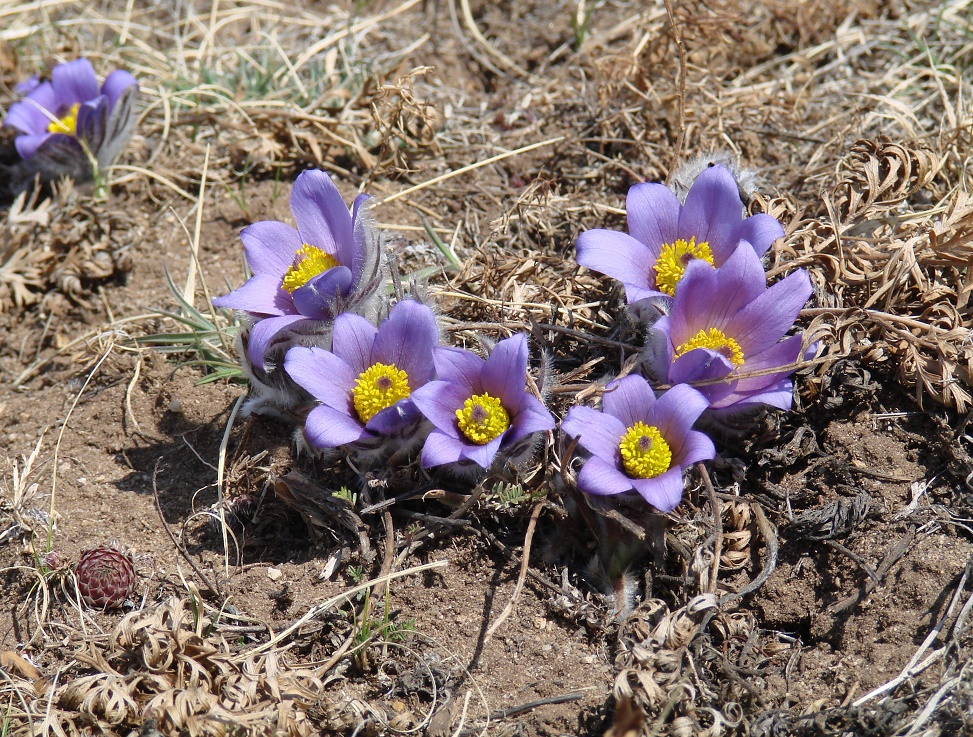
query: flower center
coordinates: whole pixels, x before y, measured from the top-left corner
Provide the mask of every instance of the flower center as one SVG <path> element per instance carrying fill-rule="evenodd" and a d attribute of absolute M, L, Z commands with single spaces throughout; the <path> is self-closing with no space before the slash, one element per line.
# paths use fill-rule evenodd
<path fill-rule="evenodd" d="M 489 442 L 507 430 L 510 425 L 509 416 L 499 399 L 485 393 L 479 395 L 475 395 L 466 400 L 462 409 L 456 411 L 459 429 L 468 440 L 477 445 L 483 445 Z"/>
<path fill-rule="evenodd" d="M 51 133 L 62 133 L 72 135 L 76 135 L 77 123 L 77 119 L 80 103 L 75 103 L 64 116 L 58 120 L 50 122 L 46 130 Z"/>
<path fill-rule="evenodd" d="M 637 422 L 629 428 L 622 437 L 619 446 L 623 468 L 629 477 L 643 479 L 656 477 L 670 468 L 672 454 L 668 444 L 661 434 L 657 427 L 647 425 L 642 422 Z"/>
<path fill-rule="evenodd" d="M 353 405 L 361 421 L 366 423 L 377 413 L 410 396 L 411 392 L 406 372 L 393 365 L 375 363 L 360 374 L 352 391 Z"/>
<path fill-rule="evenodd" d="M 674 358 L 677 358 L 697 348 L 706 348 L 720 353 L 730 361 L 736 369 L 744 363 L 744 355 L 741 347 L 734 339 L 729 337 L 715 327 L 705 330 L 701 330 L 690 340 L 682 344 L 675 349 Z"/>
<path fill-rule="evenodd" d="M 676 285 L 683 276 L 686 266 L 694 259 L 701 259 L 714 266 L 714 257 L 708 243 L 704 242 L 697 243 L 693 236 L 688 242 L 682 239 L 678 239 L 672 244 L 664 244 L 654 265 L 656 288 L 660 291 L 671 296 L 675 295 Z"/>
<path fill-rule="evenodd" d="M 283 277 L 282 286 L 287 292 L 292 293 L 315 277 L 339 264 L 335 257 L 319 248 L 305 243 L 300 249 L 295 252 L 295 259 L 292 265 L 288 268 Z"/>

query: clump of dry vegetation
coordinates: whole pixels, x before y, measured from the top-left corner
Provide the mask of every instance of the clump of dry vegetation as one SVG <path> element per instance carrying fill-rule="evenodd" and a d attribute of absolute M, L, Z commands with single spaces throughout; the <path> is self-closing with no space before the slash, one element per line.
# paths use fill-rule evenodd
<path fill-rule="evenodd" d="M 72 522 L 63 491 L 40 524 L 29 501 L 40 490 L 21 463 L 0 490 L 2 589 L 14 612 L 3 636 L 0 730 L 5 734 L 364 734 L 583 733 L 612 735 L 827 735 L 958 734 L 970 729 L 971 563 L 968 495 L 973 466 L 964 416 L 973 405 L 969 296 L 973 208 L 968 163 L 973 25 L 967 0 L 938 3 L 741 2 L 625 3 L 358 2 L 305 8 L 272 2 L 192 5 L 137 2 L 101 6 L 63 1 L 0 7 L 0 104 L 13 101 L 12 84 L 57 60 L 85 54 L 100 67 L 126 67 L 140 78 L 143 101 L 137 131 L 102 200 L 66 181 L 2 204 L 0 212 L 0 310 L 37 350 L 3 349 L 0 415 L 41 372 L 57 370 L 78 400 L 120 385 L 128 438 L 111 452 L 151 489 L 142 500 L 166 554 L 136 561 L 145 598 L 122 617 L 80 609 L 68 575 L 45 562 L 52 534 L 90 535 Z M 236 396 L 212 390 L 215 447 L 199 452 L 174 370 L 134 340 L 206 319 L 215 336 L 228 326 L 209 311 L 208 300 L 241 276 L 238 244 L 206 237 L 280 214 L 295 174 L 311 166 L 329 171 L 348 191 L 368 189 L 402 274 L 421 273 L 442 309 L 444 329 L 456 345 L 525 330 L 550 359 L 552 407 L 560 417 L 599 378 L 623 370 L 642 340 L 617 288 L 573 261 L 577 233 L 592 227 L 624 228 L 624 194 L 635 181 L 665 180 L 696 154 L 734 162 L 749 209 L 778 217 L 788 233 L 772 250 L 771 279 L 804 266 L 816 289 L 800 324 L 821 349 L 799 374 L 800 410 L 727 439 L 714 467 L 654 539 L 631 509 L 595 509 L 572 493 L 555 448 L 544 448 L 537 468 L 513 485 L 489 479 L 476 489 L 425 489 L 418 503 L 389 504 L 378 481 L 359 490 L 341 463 L 327 469 L 294 455 L 286 431 L 267 419 L 237 420 Z M 497 684 L 478 666 L 529 605 L 537 635 L 552 627 L 588 643 L 600 659 L 505 702 L 520 655 L 511 636 Z M 435 633 L 413 624 L 404 581 L 443 577 L 445 540 L 477 557 L 456 596 L 497 589 L 481 561 L 500 560 L 516 582 L 505 609 L 462 598 L 478 623 L 468 632 L 459 613 Z M 186 446 L 209 468 L 178 508 L 158 488 L 174 451 L 188 457 Z M 928 613 L 895 631 L 897 661 L 866 658 L 904 606 L 891 592 L 899 575 L 918 581 L 909 611 Z M 238 590 L 258 559 L 268 566 L 276 621 Z M 615 544 L 644 550 L 621 593 L 604 584 Z M 96 303 L 129 279 L 145 291 L 126 315 L 98 316 Z M 301 589 L 277 578 L 298 550 L 323 567 Z M 175 237 L 184 240 L 179 287 L 151 269 Z M 133 419 L 132 398 L 144 386 L 158 419 L 156 435 Z M 904 450 L 891 462 L 853 431 L 892 437 Z M 115 344 L 134 357 L 109 376 L 95 375 Z M 561 702 L 560 722 L 523 717 Z M 415 600 L 425 616 L 447 606 L 448 598 Z M 470 657 L 458 658 L 447 646 L 462 636 L 470 639 Z M 69 533 L 54 532 L 49 512 L 59 511 Z M 200 344 L 186 341 L 183 357 L 200 358 Z M 63 397 L 49 399 L 66 425 Z"/>

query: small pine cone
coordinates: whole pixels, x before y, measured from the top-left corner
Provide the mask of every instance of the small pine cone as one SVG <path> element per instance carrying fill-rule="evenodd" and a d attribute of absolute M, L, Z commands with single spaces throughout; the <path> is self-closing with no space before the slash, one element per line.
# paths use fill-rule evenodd
<path fill-rule="evenodd" d="M 130 596 L 134 589 L 136 581 L 136 574 L 130 555 L 108 545 L 82 551 L 75 569 L 78 588 L 82 598 L 90 608 L 106 609 L 118 607 Z"/>

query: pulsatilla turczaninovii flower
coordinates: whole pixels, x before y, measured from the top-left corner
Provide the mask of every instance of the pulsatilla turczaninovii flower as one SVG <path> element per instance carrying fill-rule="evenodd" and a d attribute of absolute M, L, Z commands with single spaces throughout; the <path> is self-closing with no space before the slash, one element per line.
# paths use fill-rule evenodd
<path fill-rule="evenodd" d="M 423 447 L 421 462 L 427 468 L 449 464 L 471 462 L 484 469 L 490 467 L 499 451 L 507 449 L 533 433 L 552 430 L 555 422 L 542 402 L 526 390 L 528 351 L 526 335 L 518 334 L 498 342 L 486 360 L 464 349 L 437 347 L 432 354 L 439 380 L 431 381 L 414 393 L 413 398 L 418 408 L 434 426 Z"/>
<path fill-rule="evenodd" d="M 305 436 L 312 445 L 319 448 L 333 448 L 392 434 L 422 419 L 411 399 L 411 394 L 434 376 L 432 352 L 439 340 L 435 316 L 430 308 L 411 300 L 403 300 L 393 307 L 388 317 L 377 328 L 362 316 L 342 313 L 335 319 L 331 352 L 315 347 L 292 347 L 286 355 L 283 367 L 292 380 L 309 392 L 320 404 L 308 414 L 305 425 Z"/>
<path fill-rule="evenodd" d="M 715 458 L 715 448 L 708 436 L 690 429 L 708 405 L 707 401 L 699 392 L 685 385 L 674 386 L 657 399 L 650 385 L 640 376 L 630 375 L 607 384 L 602 412 L 581 405 L 571 408 L 561 424 L 562 434 L 578 439 L 578 445 L 591 454 L 578 474 L 578 488 L 584 493 L 601 496 L 614 495 L 635 491 L 659 511 L 668 512 L 677 506 L 683 494 L 683 472 L 690 464 Z"/>
<path fill-rule="evenodd" d="M 112 71 L 100 86 L 91 63 L 85 57 L 53 67 L 50 81 L 40 81 L 35 77 L 17 86 L 18 90 L 26 93 L 25 97 L 11 106 L 3 123 L 22 132 L 15 140 L 15 147 L 22 160 L 20 167 L 24 176 L 39 172 L 45 180 L 67 175 L 82 180 L 93 175 L 92 162 L 101 170 L 110 166 L 130 138 L 135 122 L 134 103 L 138 90 L 138 82 L 131 74 L 123 70 Z"/>
<path fill-rule="evenodd" d="M 764 271 L 757 255 L 750 248 L 740 247 L 718 270 L 703 262 L 689 263 L 668 315 L 661 318 L 650 328 L 646 336 L 645 363 L 648 374 L 660 382 L 672 384 L 724 380 L 696 386 L 714 410 L 741 409 L 748 405 L 763 404 L 788 410 L 792 403 L 791 368 L 773 371 L 792 364 L 802 357 L 802 335 L 783 337 L 793 326 L 798 315 L 813 291 L 808 274 L 801 268 L 768 288 Z"/>
<path fill-rule="evenodd" d="M 251 362 L 261 367 L 271 342 L 284 330 L 306 321 L 322 321 L 330 324 L 340 312 L 362 312 L 378 289 L 381 263 L 380 243 L 362 206 L 367 195 L 357 196 L 351 214 L 331 178 L 324 171 L 305 171 L 296 179 L 290 199 L 290 205 L 297 227 L 276 221 L 259 221 L 245 228 L 240 235 L 253 276 L 240 288 L 213 300 L 214 306 L 242 310 L 257 318 L 249 335 L 248 352 Z"/>
<path fill-rule="evenodd" d="M 599 228 L 580 233 L 576 244 L 578 261 L 581 265 L 614 278 L 624 285 L 629 305 L 644 299 L 672 297 L 687 265 L 696 259 L 720 267 L 743 242 L 747 243 L 757 256 L 763 256 L 775 239 L 785 234 L 778 220 L 766 214 L 759 214 L 743 219 L 743 207 L 736 181 L 724 166 L 714 165 L 701 172 L 689 191 L 683 205 L 671 190 L 662 184 L 646 183 L 634 185 L 628 192 L 626 206 L 629 234 Z"/>

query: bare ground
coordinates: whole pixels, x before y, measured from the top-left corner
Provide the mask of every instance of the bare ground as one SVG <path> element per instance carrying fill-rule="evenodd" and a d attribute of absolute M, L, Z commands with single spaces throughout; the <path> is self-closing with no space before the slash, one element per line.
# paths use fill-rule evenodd
<path fill-rule="evenodd" d="M 969 276 L 970 3 L 674 3 L 673 9 L 640 3 L 222 3 L 208 8 L 138 1 L 95 8 L 72 2 L 0 5 L 0 103 L 14 100 L 12 85 L 55 59 L 87 54 L 101 73 L 126 65 L 142 81 L 143 115 L 106 198 L 94 199 L 89 188 L 64 186 L 49 201 L 3 203 L 1 263 L 0 430 L 3 443 L 0 650 L 3 733 L 181 733 L 755 735 L 970 734 L 971 518 Z M 231 415 L 244 387 L 223 380 L 200 385 L 204 370 L 133 339 L 179 328 L 161 313 L 180 310 L 165 273 L 200 306 L 245 279 L 238 230 L 256 219 L 288 219 L 289 184 L 304 167 L 328 169 L 349 201 L 361 188 L 380 198 L 376 212 L 403 273 L 424 273 L 457 345 L 522 329 L 553 357 L 555 413 L 560 417 L 587 383 L 620 370 L 640 339 L 616 286 L 574 264 L 574 238 L 584 228 L 623 227 L 624 194 L 635 181 L 666 179 L 680 161 L 720 149 L 759 173 L 750 207 L 780 216 L 789 234 L 773 253 L 772 275 L 804 265 L 817 288 L 801 325 L 824 345 L 822 358 L 798 374 L 799 409 L 722 439 L 711 471 L 721 518 L 700 482 L 668 520 L 667 543 L 630 572 L 638 606 L 621 622 L 602 569 L 607 550 L 583 519 L 551 447 L 519 496 L 486 495 L 456 522 L 442 523 L 472 492 L 461 487 L 362 516 L 354 533 L 328 493 L 354 477 L 295 457 L 289 425 Z M 120 613 L 78 608 L 71 576 L 41 564 L 52 548 L 74 560 L 82 549 L 113 540 L 133 551 L 139 576 L 137 597 Z M 213 512 L 220 497 L 259 499 L 253 518 L 225 540 Z M 454 270 L 431 243 L 425 223 L 454 249 L 460 263 Z M 390 587 L 364 586 L 392 555 Z M 618 522 L 603 528 L 631 543 Z M 354 487 L 360 513 L 370 491 Z"/>

